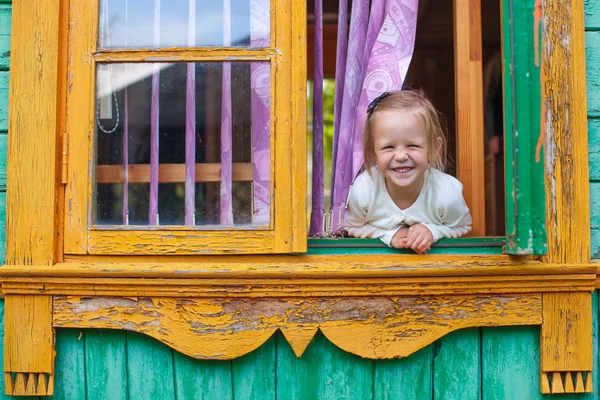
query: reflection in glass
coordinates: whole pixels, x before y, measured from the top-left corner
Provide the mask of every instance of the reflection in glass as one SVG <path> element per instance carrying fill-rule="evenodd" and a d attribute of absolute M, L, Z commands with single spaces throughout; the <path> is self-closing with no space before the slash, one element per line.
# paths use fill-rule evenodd
<path fill-rule="evenodd" d="M 99 48 L 150 48 L 183 47 L 228 46 L 240 47 L 245 46 L 268 46 L 270 30 L 270 0 L 117 0 L 101 0 L 99 14 Z"/>
<path fill-rule="evenodd" d="M 270 221 L 270 107 L 271 97 L 270 64 L 266 62 L 205 62 L 207 63 L 99 64 L 97 70 L 95 201 L 93 207 L 94 225 L 175 226 L 209 226 L 216 229 L 238 226 L 253 228 L 267 228 Z"/>

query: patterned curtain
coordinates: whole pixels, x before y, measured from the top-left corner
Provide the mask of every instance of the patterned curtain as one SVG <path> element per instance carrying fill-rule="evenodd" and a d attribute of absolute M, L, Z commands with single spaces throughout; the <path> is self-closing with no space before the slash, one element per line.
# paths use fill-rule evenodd
<path fill-rule="evenodd" d="M 323 213 L 319 204 L 314 204 L 315 195 L 313 193 L 313 213 L 310 232 L 310 236 L 321 236 L 325 234 L 339 234 L 342 227 L 346 200 L 351 184 L 361 169 L 363 164 L 362 139 L 367 107 L 370 102 L 382 92 L 400 90 L 413 54 L 416 31 L 418 8 L 418 0 L 373 0 L 370 5 L 368 0 L 353 0 L 349 34 L 347 42 L 347 54 L 345 41 L 347 29 L 347 1 L 340 0 L 338 23 L 338 52 L 336 62 L 336 96 L 335 100 L 332 178 L 330 212 L 327 224 L 323 224 Z M 313 172 L 319 169 L 318 163 L 323 162 L 321 157 L 315 157 L 313 163 Z M 322 225 L 329 226 L 328 232 L 323 232 Z M 315 60 L 317 56 L 317 43 L 315 38 Z M 315 98 L 315 103 L 323 101 Z M 320 76 L 315 73 L 315 80 Z M 320 17 L 315 14 L 315 20 Z"/>

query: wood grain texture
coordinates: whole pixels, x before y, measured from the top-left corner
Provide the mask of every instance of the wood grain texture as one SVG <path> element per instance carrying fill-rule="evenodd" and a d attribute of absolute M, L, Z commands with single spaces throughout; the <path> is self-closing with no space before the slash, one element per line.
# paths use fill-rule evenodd
<path fill-rule="evenodd" d="M 127 375 L 126 354 L 127 346 L 126 337 L 127 333 L 123 331 L 109 330 L 87 330 L 85 333 L 85 383 L 86 395 L 88 399 L 100 399 L 123 400 L 127 400 Z"/>
<path fill-rule="evenodd" d="M 4 327 L 5 331 L 4 344 L 5 351 L 4 358 L 4 371 L 18 373 L 45 373 L 52 374 L 54 369 L 53 362 L 54 358 L 52 320 L 52 296 L 27 296 L 15 295 L 5 297 L 5 310 Z"/>
<path fill-rule="evenodd" d="M 549 0 L 543 2 L 544 23 L 543 28 L 543 74 L 547 77 L 543 95 L 544 101 L 546 137 L 545 147 L 546 153 L 546 184 L 549 189 L 547 203 L 547 219 L 548 253 L 544 258 L 544 262 L 589 262 L 590 256 L 589 218 L 588 171 L 587 157 L 588 153 L 586 108 L 579 105 L 586 104 L 586 92 L 583 0 L 569 1 Z"/>
<path fill-rule="evenodd" d="M 102 328 L 132 330 L 151 336 L 185 354 L 202 359 L 234 359 L 260 347 L 279 327 L 318 327 L 329 340 L 345 351 L 369 358 L 406 357 L 452 331 L 473 326 L 532 325 L 541 324 L 540 295 L 523 296 L 479 296 L 324 299 L 219 299 L 117 298 L 90 298 L 72 297 L 56 298 L 54 304 L 54 326 L 70 328 Z"/>
<path fill-rule="evenodd" d="M 272 230 L 223 230 L 219 231 L 201 230 L 157 230 L 89 230 L 89 246 L 88 253 L 96 255 L 145 255 L 149 254 L 166 255 L 221 254 L 261 254 L 270 253 L 275 250 L 274 237 L 278 234 Z"/>
<path fill-rule="evenodd" d="M 543 306 L 544 320 L 541 330 L 541 371 L 546 372 L 562 372 L 591 371 L 593 363 L 592 350 L 592 304 L 591 293 L 581 292 L 571 293 L 547 293 L 543 295 Z"/>
<path fill-rule="evenodd" d="M 173 352 L 173 367 L 175 383 L 175 393 L 176 399 L 212 400 L 216 399 L 223 400 L 233 400 L 231 361 L 222 361 L 212 360 L 208 361 L 195 359 L 177 352 Z"/>
<path fill-rule="evenodd" d="M 307 68 L 303 67 L 307 65 L 306 21 L 306 7 L 305 2 L 297 0 L 292 2 L 292 13 L 293 17 L 291 30 L 292 42 L 292 95 L 293 100 L 291 114 L 292 112 L 291 155 L 292 207 L 292 244 L 291 252 L 299 253 L 308 251 L 306 239 L 308 235 L 307 222 L 307 168 L 303 168 L 307 158 L 307 92 Z"/>
<path fill-rule="evenodd" d="M 193 49 L 187 48 L 167 48 L 147 49 L 143 48 L 133 49 L 107 49 L 94 52 L 93 57 L 96 62 L 164 62 L 170 63 L 179 62 L 192 62 L 215 61 L 268 61 L 276 54 L 275 50 L 271 48 L 253 49 L 229 47 L 230 48 L 208 47 L 206 48 L 198 47 Z"/>
<path fill-rule="evenodd" d="M 122 183 L 124 180 L 124 169 L 122 165 L 96 165 L 96 183 Z M 170 183 L 185 182 L 185 164 L 160 164 L 158 179 L 159 183 Z M 201 163 L 195 165 L 195 182 L 219 182 L 221 179 L 221 165 L 217 163 Z M 129 183 L 146 183 L 150 182 L 150 164 L 129 164 L 128 169 L 128 179 Z M 233 163 L 232 168 L 232 181 L 253 181 L 253 171 L 252 164 L 248 163 Z"/>
<path fill-rule="evenodd" d="M 482 376 L 482 398 L 492 400 L 517 399 L 525 399 L 534 400 L 543 398 L 540 392 L 539 349 L 539 329 L 535 327 L 502 327 L 498 328 L 482 328 L 481 364 Z"/>
<path fill-rule="evenodd" d="M 481 347 L 480 336 L 481 330 L 477 328 L 471 328 L 453 332 L 436 341 L 434 345 L 433 374 L 434 398 L 447 400 L 460 399 L 477 399 L 481 389 Z"/>
<path fill-rule="evenodd" d="M 374 360 L 373 393 L 373 399 L 378 400 L 428 399 L 435 399 L 433 392 L 435 386 L 432 367 L 435 346 L 433 344 L 422 349 L 406 358 L 397 360 Z"/>
<path fill-rule="evenodd" d="M 259 398 L 272 399 L 276 399 L 276 356 L 277 346 L 273 337 L 263 345 L 245 356 L 236 359 L 231 362 L 232 390 L 233 398 L 237 400 L 253 400 Z"/>
<path fill-rule="evenodd" d="M 128 389 L 127 398 L 131 400 L 143 400 L 152 399 L 175 400 L 175 391 L 173 363 L 173 353 L 171 349 L 149 338 L 134 332 L 127 332 L 127 353 Z"/>
<path fill-rule="evenodd" d="M 476 0 L 454 0 L 454 42 L 461 45 L 455 46 L 455 88 L 456 110 L 457 155 L 457 177 L 464 186 L 463 194 L 471 212 L 473 222 L 471 236 L 485 236 L 485 198 L 483 189 L 484 185 L 484 154 L 483 121 L 482 59 L 481 40 L 481 3 Z"/>
<path fill-rule="evenodd" d="M 8 217 L 7 226 L 7 260 L 8 264 L 50 265 L 54 262 L 55 216 L 57 181 L 56 156 L 57 144 L 57 103 L 56 99 L 58 63 L 59 1 L 34 0 L 27 2 L 18 2 L 13 5 L 12 47 L 20 50 L 11 54 L 11 68 L 9 124 L 10 135 L 8 160 L 9 168 L 8 184 L 11 188 L 7 198 Z"/>
<path fill-rule="evenodd" d="M 52 400 L 61 400 L 86 399 L 86 392 L 85 333 L 80 330 L 64 329 L 57 331 L 56 338 L 56 348 L 57 354 L 55 362 L 56 366 L 55 380 L 54 384 L 55 390 Z"/>
<path fill-rule="evenodd" d="M 287 343 L 280 334 L 277 339 L 277 399 L 283 400 L 343 399 L 358 400 L 375 398 L 373 391 L 384 387 L 377 388 L 373 383 L 373 361 L 356 357 L 337 348 L 326 339 L 321 333 L 317 333 L 306 352 L 301 358 L 297 358 Z M 406 374 L 407 381 L 411 378 Z M 394 387 L 392 382 L 389 387 Z M 393 396 L 393 392 L 388 393 Z"/>

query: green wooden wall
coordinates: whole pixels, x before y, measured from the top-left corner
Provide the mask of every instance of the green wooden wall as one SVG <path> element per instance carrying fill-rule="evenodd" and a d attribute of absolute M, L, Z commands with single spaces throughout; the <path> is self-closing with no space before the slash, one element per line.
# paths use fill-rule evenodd
<path fill-rule="evenodd" d="M 539 328 L 532 327 L 471 329 L 454 332 L 406 359 L 379 361 L 367 360 L 342 352 L 319 334 L 299 360 L 281 335 L 277 334 L 255 352 L 234 361 L 198 361 L 182 355 L 151 339 L 134 333 L 115 331 L 58 330 L 56 344 L 56 399 L 182 400 L 191 399 L 239 400 L 244 399 L 312 400 L 316 399 L 381 400 L 404 399 L 541 399 L 547 397 L 539 394 Z M 588 66 L 588 106 L 590 141 L 591 234 L 593 256 L 600 259 L 600 70 L 592 68 L 600 63 L 600 0 L 586 0 L 586 35 Z M 4 262 L 7 120 L 7 110 L 11 6 L 8 0 L 0 0 L 0 224 L 0 261 Z M 594 296 L 594 328 L 595 394 L 552 396 L 553 399 L 598 399 L 598 292 Z M 0 299 L 0 344 L 3 336 L 3 303 Z M 0 384 L 3 388 L 3 375 L 0 373 Z M 0 345 L 0 366 L 3 357 Z"/>

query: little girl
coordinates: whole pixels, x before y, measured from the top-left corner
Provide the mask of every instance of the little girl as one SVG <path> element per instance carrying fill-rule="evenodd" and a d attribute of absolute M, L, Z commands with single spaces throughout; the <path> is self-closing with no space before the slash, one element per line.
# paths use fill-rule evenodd
<path fill-rule="evenodd" d="M 365 171 L 358 176 L 351 188 L 344 225 L 350 236 L 362 238 L 368 237 L 379 238 L 386 244 L 398 248 L 410 248 L 421 254 L 429 250 L 432 244 L 442 237 L 459 237 L 470 231 L 472 223 L 471 215 L 462 194 L 463 186 L 457 179 L 444 173 L 446 144 L 444 135 L 437 111 L 423 93 L 418 91 L 398 91 L 381 95 L 369 105 L 363 141 Z"/>

